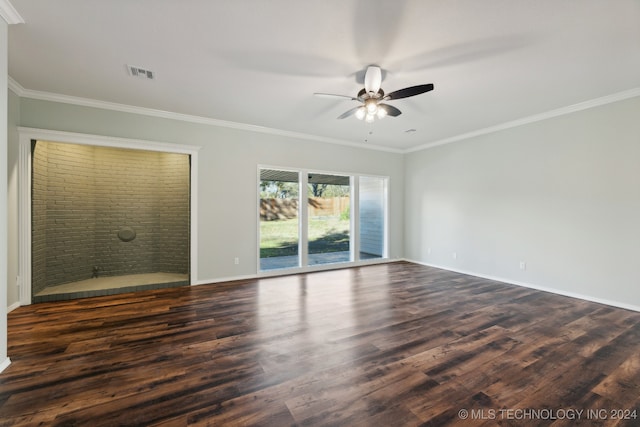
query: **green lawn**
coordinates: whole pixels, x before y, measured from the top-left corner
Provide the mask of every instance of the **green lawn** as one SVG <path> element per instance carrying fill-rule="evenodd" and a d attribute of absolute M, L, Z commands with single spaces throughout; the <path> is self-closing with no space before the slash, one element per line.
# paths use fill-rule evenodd
<path fill-rule="evenodd" d="M 310 218 L 309 223 L 309 253 L 323 253 L 349 251 L 349 231 L 350 223 L 349 219 L 342 219 L 335 217 L 323 217 L 319 218 Z M 298 250 L 298 218 L 286 220 L 266 221 L 260 221 L 260 234 L 261 238 L 260 253 L 261 258 L 296 255 Z"/>

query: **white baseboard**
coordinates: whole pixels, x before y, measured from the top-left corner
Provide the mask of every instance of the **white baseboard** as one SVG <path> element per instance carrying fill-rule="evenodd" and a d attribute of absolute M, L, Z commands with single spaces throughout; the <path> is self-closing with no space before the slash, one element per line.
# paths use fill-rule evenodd
<path fill-rule="evenodd" d="M 7 357 L 5 360 L 0 363 L 0 373 L 4 371 L 11 363 L 10 359 Z"/>
<path fill-rule="evenodd" d="M 547 287 L 500 277 L 492 276 L 474 272 L 456 269 L 446 266 L 437 265 L 410 259 L 405 259 L 405 261 L 431 267 L 458 273 L 487 279 L 537 290 L 578 299 L 606 305 L 638 312 L 640 312 L 640 306 L 625 303 L 617 301 L 609 300 L 554 288 Z"/>
<path fill-rule="evenodd" d="M 402 259 L 395 259 L 385 258 L 383 259 L 377 259 L 365 260 L 357 262 L 339 263 L 319 265 L 295 268 L 271 270 L 265 271 L 255 274 L 210 279 L 200 280 L 193 282 L 192 286 L 207 284 L 211 284 L 244 280 L 250 280 L 262 278 L 276 277 L 297 274 L 301 274 L 321 271 L 336 270 L 340 269 L 360 267 L 370 265 L 385 264 L 404 260 Z"/>
<path fill-rule="evenodd" d="M 244 280 L 249 280 L 257 278 L 258 276 L 254 274 L 250 275 L 235 276 L 227 277 L 211 279 L 199 280 L 190 284 L 193 286 L 212 284 L 227 282 L 237 281 Z"/>
<path fill-rule="evenodd" d="M 8 306 L 7 311 L 9 313 L 18 308 L 22 305 L 21 304 L 19 301 L 15 303 Z"/>

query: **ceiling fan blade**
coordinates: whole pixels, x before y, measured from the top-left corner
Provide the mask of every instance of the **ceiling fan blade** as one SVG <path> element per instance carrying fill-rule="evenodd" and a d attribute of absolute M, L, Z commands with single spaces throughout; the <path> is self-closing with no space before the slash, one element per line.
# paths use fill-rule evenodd
<path fill-rule="evenodd" d="M 395 117 L 396 117 L 403 113 L 397 108 L 388 104 L 378 104 L 378 108 L 383 108 L 386 112 L 388 116 Z"/>
<path fill-rule="evenodd" d="M 357 100 L 357 98 L 351 97 L 353 96 L 334 94 L 324 93 L 314 93 L 314 97 L 315 96 L 326 98 L 338 98 L 352 100 Z"/>
<path fill-rule="evenodd" d="M 363 108 L 360 106 L 353 108 L 345 112 L 336 118 L 339 119 L 343 119 L 351 116 L 355 114 L 358 109 Z"/>
<path fill-rule="evenodd" d="M 380 88 L 382 81 L 382 73 L 380 67 L 376 66 L 369 66 L 366 72 L 364 82 L 366 93 L 377 93 Z"/>
<path fill-rule="evenodd" d="M 425 84 L 405 88 L 387 94 L 384 98 L 384 100 L 393 100 L 398 99 L 405 98 L 417 95 L 430 91 L 434 89 L 434 84 Z"/>

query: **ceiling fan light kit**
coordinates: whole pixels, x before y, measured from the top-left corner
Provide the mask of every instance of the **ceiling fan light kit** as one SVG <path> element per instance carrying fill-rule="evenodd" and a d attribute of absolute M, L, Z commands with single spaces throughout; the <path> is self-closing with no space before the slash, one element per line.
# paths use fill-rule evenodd
<path fill-rule="evenodd" d="M 364 105 L 357 108 L 355 112 L 356 118 L 360 120 L 364 120 L 368 123 L 373 123 L 377 117 L 377 119 L 381 119 L 387 116 L 388 114 L 385 104 L 379 104 L 373 99 L 367 99 Z"/>
<path fill-rule="evenodd" d="M 336 97 L 344 99 L 359 101 L 362 105 L 351 109 L 340 115 L 337 119 L 343 119 L 355 115 L 357 119 L 362 120 L 368 123 L 373 123 L 376 119 L 380 120 L 387 116 L 396 117 L 403 113 L 399 109 L 383 102 L 410 97 L 430 91 L 434 89 L 434 84 L 426 84 L 409 87 L 385 94 L 381 88 L 382 78 L 382 71 L 380 67 L 372 65 L 367 68 L 365 75 L 364 82 L 365 87 L 359 91 L 356 97 L 352 97 L 344 95 L 338 95 L 322 93 L 315 93 L 316 96 L 327 97 Z"/>

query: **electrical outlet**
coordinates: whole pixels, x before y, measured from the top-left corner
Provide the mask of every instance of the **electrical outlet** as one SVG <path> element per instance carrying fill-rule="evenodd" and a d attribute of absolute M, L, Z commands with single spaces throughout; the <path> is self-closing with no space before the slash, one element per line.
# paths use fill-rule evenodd
<path fill-rule="evenodd" d="M 430 255 L 431 253 L 431 248 L 429 248 L 431 247 L 427 248 L 427 255 Z"/>
<path fill-rule="evenodd" d="M 234 259 L 234 263 L 235 265 L 239 265 L 240 262 L 239 257 L 235 257 Z"/>
<path fill-rule="evenodd" d="M 452 253 L 452 257 L 454 260 L 457 259 L 457 254 L 458 253 L 454 252 Z"/>
<path fill-rule="evenodd" d="M 526 270 L 526 262 L 524 261 L 520 261 L 519 266 L 520 269 L 522 270 Z"/>

